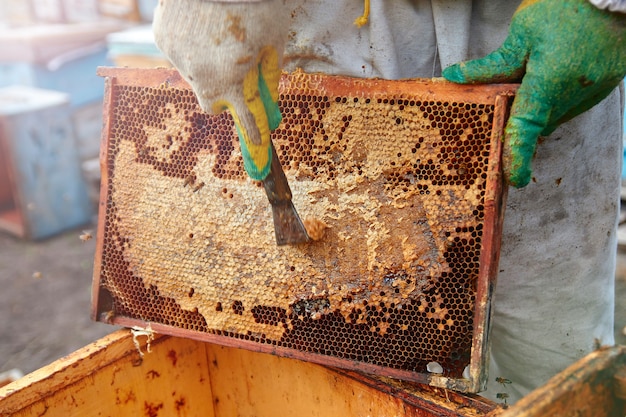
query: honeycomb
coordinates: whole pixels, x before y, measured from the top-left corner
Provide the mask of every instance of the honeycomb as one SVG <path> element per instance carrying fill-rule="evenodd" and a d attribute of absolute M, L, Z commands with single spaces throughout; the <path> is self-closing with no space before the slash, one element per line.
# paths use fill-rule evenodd
<path fill-rule="evenodd" d="M 511 86 L 464 87 L 428 80 L 400 81 L 362 80 L 296 72 L 282 76 L 280 103 L 283 121 L 272 137 L 291 187 L 300 217 L 324 225 L 320 240 L 302 245 L 276 246 L 271 209 L 261 183 L 246 177 L 232 119 L 228 114 L 206 115 L 199 107 L 191 88 L 172 70 L 99 69 L 107 79 L 102 159 L 103 176 L 94 286 L 94 317 L 120 324 L 150 323 L 156 331 L 236 346 L 409 380 L 453 386 L 459 390 L 476 391 L 476 383 L 467 383 L 467 366 L 482 367 L 491 287 L 497 260 L 502 188 L 499 173 L 499 130 L 493 127 L 506 109 L 496 98 L 511 95 Z M 426 370 L 432 361 L 441 365 L 443 373 L 435 376 Z"/>

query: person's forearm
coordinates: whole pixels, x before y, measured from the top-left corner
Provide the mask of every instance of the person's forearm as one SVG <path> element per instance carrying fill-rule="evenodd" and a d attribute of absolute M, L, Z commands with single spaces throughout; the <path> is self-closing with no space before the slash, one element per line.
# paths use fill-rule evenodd
<path fill-rule="evenodd" d="M 601 9 L 607 9 L 610 11 L 626 13 L 626 0 L 589 0 L 592 4 Z"/>

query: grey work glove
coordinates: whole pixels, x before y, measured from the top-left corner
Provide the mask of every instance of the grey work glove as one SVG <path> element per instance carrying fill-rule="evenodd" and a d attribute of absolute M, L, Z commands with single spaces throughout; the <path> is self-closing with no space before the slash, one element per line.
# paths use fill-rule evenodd
<path fill-rule="evenodd" d="M 277 103 L 283 52 L 287 29 L 286 10 L 281 0 L 269 0 L 242 2 L 219 2 L 203 0 L 160 0 L 154 16 L 153 28 L 156 44 L 193 88 L 203 110 L 211 114 L 215 114 L 227 109 L 231 112 L 237 128 L 246 171 L 254 180 L 263 180 L 268 175 L 271 163 L 270 132 L 278 126 L 281 116 Z"/>

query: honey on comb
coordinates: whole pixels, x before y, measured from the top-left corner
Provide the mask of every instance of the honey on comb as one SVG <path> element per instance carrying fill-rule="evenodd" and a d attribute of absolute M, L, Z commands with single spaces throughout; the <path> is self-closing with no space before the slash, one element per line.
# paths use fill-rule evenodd
<path fill-rule="evenodd" d="M 316 241 L 320 240 L 324 237 L 325 231 L 328 227 L 328 225 L 322 221 L 318 219 L 314 218 L 306 218 L 303 222 L 308 235 L 312 240 Z"/>

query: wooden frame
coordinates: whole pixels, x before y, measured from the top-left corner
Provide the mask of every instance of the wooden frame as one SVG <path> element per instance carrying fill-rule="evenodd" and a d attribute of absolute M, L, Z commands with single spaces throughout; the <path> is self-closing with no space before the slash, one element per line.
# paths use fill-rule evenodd
<path fill-rule="evenodd" d="M 111 258 L 107 258 L 118 240 L 124 247 L 118 250 L 124 252 L 126 246 L 141 246 L 141 240 L 148 240 L 148 229 L 151 225 L 159 230 L 164 221 L 158 221 L 152 215 L 136 215 L 140 217 L 142 226 L 125 227 L 134 236 L 111 235 L 111 224 L 123 215 L 112 214 L 121 204 L 127 206 L 127 212 L 134 212 L 134 203 L 119 199 L 123 193 L 125 199 L 138 192 L 143 195 L 144 191 L 138 191 L 142 186 L 137 184 L 151 183 L 150 175 L 138 181 L 134 186 L 129 186 L 126 192 L 114 195 L 112 192 L 112 181 L 117 181 L 116 187 L 124 182 L 115 176 L 123 176 L 132 181 L 131 177 L 139 177 L 139 164 L 134 163 L 142 158 L 156 160 L 153 156 L 144 154 L 156 150 L 157 146 L 143 148 L 148 150 L 144 151 L 132 148 L 122 163 L 114 159 L 118 157 L 116 137 L 120 136 L 120 129 L 124 129 L 124 125 L 116 118 L 135 117 L 132 113 L 141 113 L 142 109 L 124 110 L 118 108 L 118 91 L 125 88 L 133 89 L 132 91 L 151 91 L 147 94 L 169 94 L 176 98 L 174 100 L 184 101 L 184 96 L 190 92 L 190 87 L 175 70 L 159 69 L 159 70 L 99 68 L 99 74 L 106 77 L 105 109 L 101 162 L 102 167 L 102 188 L 101 188 L 100 221 L 98 226 L 98 246 L 94 271 L 93 318 L 124 326 L 150 326 L 155 332 L 209 341 L 227 346 L 242 347 L 247 349 L 310 361 L 323 364 L 418 382 L 465 392 L 478 392 L 484 386 L 486 378 L 486 359 L 488 349 L 490 306 L 497 272 L 500 237 L 506 191 L 500 174 L 500 154 L 501 154 L 502 131 L 508 114 L 508 108 L 516 86 L 511 85 L 461 86 L 434 80 L 403 80 L 404 81 L 365 80 L 298 73 L 285 75 L 281 83 L 281 91 L 284 93 L 283 112 L 287 115 L 309 110 L 298 104 L 298 100 L 311 100 L 311 97 L 318 97 L 317 102 L 323 101 L 319 97 L 336 99 L 336 103 L 349 105 L 351 100 L 361 103 L 373 103 L 377 100 L 380 106 L 388 106 L 391 112 L 395 112 L 392 124 L 384 126 L 402 125 L 406 120 L 414 123 L 427 123 L 422 126 L 424 129 L 430 129 L 428 119 L 430 110 L 442 117 L 447 107 L 454 107 L 457 111 L 475 114 L 485 112 L 482 117 L 485 123 L 489 123 L 488 134 L 482 140 L 489 149 L 489 157 L 479 158 L 486 166 L 476 169 L 481 171 L 469 180 L 468 168 L 456 160 L 456 156 L 448 158 L 458 162 L 450 162 L 438 171 L 443 173 L 438 177 L 432 173 L 428 180 L 434 186 L 421 194 L 428 194 L 432 189 L 435 195 L 435 188 L 439 197 L 449 192 L 451 196 L 453 187 L 445 184 L 456 184 L 458 189 L 471 190 L 473 193 L 478 181 L 482 191 L 476 203 L 468 203 L 466 200 L 458 200 L 458 191 L 456 197 L 446 200 L 443 198 L 431 208 L 430 223 L 439 223 L 437 210 L 443 210 L 445 204 L 451 205 L 454 202 L 460 205 L 466 204 L 472 215 L 469 218 L 481 219 L 480 232 L 481 242 L 478 246 L 480 254 L 476 272 L 469 271 L 471 277 L 465 275 L 457 278 L 467 286 L 471 280 L 471 297 L 475 297 L 473 307 L 470 310 L 471 319 L 468 324 L 472 329 L 466 336 L 471 339 L 471 348 L 460 355 L 467 355 L 466 359 L 460 359 L 452 365 L 444 363 L 444 374 L 432 373 L 427 371 L 426 363 L 430 360 L 428 358 L 416 358 L 416 364 L 404 368 L 389 366 L 369 360 L 357 355 L 352 356 L 327 354 L 322 347 L 317 351 L 309 349 L 302 350 L 292 347 L 298 344 L 284 345 L 275 341 L 280 339 L 280 334 L 272 339 L 272 332 L 283 332 L 282 328 L 288 329 L 294 322 L 309 320 L 315 326 L 320 317 L 322 320 L 330 314 L 335 314 L 329 310 L 333 296 L 337 299 L 343 297 L 344 303 L 346 298 L 351 298 L 350 294 L 342 293 L 338 296 L 332 293 L 332 288 L 329 291 L 328 286 L 323 291 L 310 283 L 315 280 L 313 277 L 337 275 L 336 282 L 346 279 L 344 287 L 356 285 L 355 282 L 361 282 L 360 285 L 373 285 L 376 291 L 370 291 L 369 300 L 361 301 L 352 311 L 363 311 L 368 301 L 376 303 L 376 309 L 383 311 L 386 305 L 397 306 L 403 302 L 403 294 L 394 298 L 393 294 L 390 296 L 379 290 L 382 285 L 379 280 L 359 281 L 358 274 L 344 269 L 338 272 L 330 268 L 317 270 L 308 278 L 297 277 L 299 287 L 297 291 L 292 291 L 290 297 L 305 297 L 290 304 L 288 308 L 271 307 L 270 317 L 261 318 L 261 322 L 274 322 L 264 327 L 252 326 L 247 333 L 229 330 L 238 327 L 243 330 L 250 323 L 242 325 L 236 321 L 225 322 L 223 327 L 208 326 L 206 331 L 201 329 L 201 322 L 213 320 L 220 312 L 231 307 L 231 302 L 223 306 L 219 301 L 205 301 L 198 304 L 188 304 L 189 299 L 197 297 L 202 290 L 198 290 L 198 279 L 188 280 L 182 270 L 179 277 L 172 268 L 176 269 L 176 262 L 170 260 L 177 256 L 175 252 L 154 261 L 154 265 L 159 265 L 151 268 L 158 268 L 160 271 L 152 282 L 147 282 L 152 278 L 136 273 L 153 256 L 157 258 L 159 255 L 153 255 L 160 250 L 156 246 L 164 246 L 153 238 L 150 250 L 144 251 L 143 254 L 133 254 L 132 256 L 118 255 L 118 257 L 133 258 L 134 266 L 132 268 L 126 265 L 121 268 L 117 266 L 113 269 L 122 270 L 121 274 L 142 282 L 131 289 L 125 282 L 126 278 L 120 278 L 114 284 L 111 270 L 107 270 L 107 265 L 111 265 Z M 254 213 L 251 218 L 261 226 L 248 230 L 255 244 L 246 253 L 250 254 L 253 247 L 261 253 L 269 254 L 271 259 L 256 267 L 269 265 L 282 272 L 291 261 L 293 265 L 300 260 L 322 253 L 321 243 L 309 250 L 318 252 L 307 252 L 308 248 L 288 248 L 280 251 L 272 248 L 271 220 L 264 223 L 262 211 Z M 229 171 L 234 178 L 209 178 L 202 181 L 196 165 L 192 175 L 181 176 L 177 187 L 169 186 L 159 188 L 161 195 L 179 192 L 182 188 L 193 198 L 201 194 L 211 195 L 211 190 L 233 188 L 244 193 L 255 184 L 246 179 L 239 166 L 239 171 Z M 315 184 L 315 179 L 311 182 L 309 173 L 301 167 L 306 164 L 290 159 L 289 148 L 293 151 L 294 143 L 274 137 L 275 143 L 279 149 L 286 149 L 280 157 L 287 158 L 288 162 L 284 162 L 285 170 L 294 191 L 294 199 L 297 206 L 307 208 L 303 201 L 311 201 L 306 193 L 312 194 L 310 187 L 302 192 L 304 185 L 298 180 L 304 176 L 309 181 L 307 185 Z M 234 213 L 244 204 L 255 207 L 261 206 L 265 197 L 261 195 L 260 200 L 255 200 L 255 196 L 246 195 L 246 200 L 237 200 L 233 204 L 220 206 L 219 216 L 220 228 L 233 222 Z M 230 252 L 223 252 L 218 256 L 226 258 L 234 267 L 236 272 L 233 277 L 249 276 L 239 270 L 238 262 L 242 263 L 254 262 L 254 254 L 230 258 Z M 388 337 L 387 328 L 382 325 L 371 327 L 371 333 L 378 333 L 377 340 L 389 339 L 390 337 L 409 337 L 406 343 L 414 347 L 414 341 L 409 336 L 401 336 L 401 330 Z M 462 242 L 464 237 L 450 237 L 450 232 L 446 236 L 443 225 L 437 231 L 441 240 L 434 245 L 454 246 L 454 242 Z M 426 274 L 436 274 L 439 267 L 450 270 L 450 264 L 454 260 L 443 261 L 441 253 L 437 262 L 432 261 Z M 278 130 L 284 132 L 302 131 L 302 127 L 287 116 Z M 226 124 L 226 132 L 236 138 L 230 119 L 223 116 L 214 116 L 218 127 Z M 333 224 L 331 227 L 333 244 L 343 244 L 340 242 L 342 224 Z M 159 313 L 148 317 L 149 314 L 140 311 L 146 303 L 164 303 L 156 308 Z M 185 288 L 184 293 L 164 298 L 162 291 L 163 285 L 178 289 Z M 237 311 L 237 302 L 232 303 L 232 315 L 238 320 L 237 314 L 241 315 L 242 310 L 245 314 L 254 309 L 252 304 L 243 306 Z M 454 218 L 448 226 L 458 233 L 468 235 L 467 227 L 462 227 L 462 224 L 467 224 L 467 220 L 454 226 Z M 231 166 L 237 166 L 237 151 L 234 146 L 229 150 L 229 159 L 227 163 Z M 476 130 L 470 122 L 463 122 L 462 135 L 471 135 Z M 397 284 L 397 276 L 408 273 L 405 270 L 390 279 L 388 274 L 379 278 L 384 281 L 393 281 L 391 284 L 384 284 L 393 289 L 391 286 Z M 361 333 L 368 331 L 363 329 L 367 319 L 358 317 L 353 321 Z M 384 220 L 399 223 L 405 219 L 394 211 Z M 220 244 L 228 244 L 229 234 L 219 234 L 219 228 L 214 240 L 218 240 Z M 431 332 L 436 338 L 445 339 L 444 325 L 440 320 L 438 325 L 443 333 L 438 334 L 439 329 Z M 426 295 L 418 290 L 411 292 L 416 297 L 416 303 L 426 300 Z M 183 235 L 188 241 L 199 234 L 193 231 L 185 231 Z M 436 306 L 442 303 L 431 302 L 433 314 L 441 314 Z M 424 103 L 425 111 L 408 109 L 411 107 L 419 108 L 419 105 L 407 103 Z M 410 199 L 411 204 L 423 204 L 425 206 L 432 203 Z M 411 177 L 409 188 L 423 179 Z M 373 188 L 359 189 L 363 194 L 374 193 Z M 182 129 L 183 125 L 178 125 L 181 116 L 173 121 L 176 129 Z M 172 143 L 171 135 L 178 131 L 171 130 L 169 142 L 158 146 L 166 147 Z M 471 136 L 465 138 L 466 146 L 478 146 L 471 143 Z M 150 206 L 145 198 L 142 201 L 134 200 L 146 207 Z M 278 320 L 272 314 L 272 311 L 279 311 L 282 314 Z M 412 224 L 425 224 L 426 221 L 415 219 Z M 448 146 L 448 153 L 455 153 L 454 145 Z M 168 111 L 172 111 L 172 104 L 164 104 L 159 108 L 170 107 Z M 260 238 L 256 234 L 259 228 L 265 232 Z M 192 258 L 184 261 L 193 263 L 201 258 Z M 174 233 L 166 228 L 163 237 Z M 353 247 L 345 252 L 356 256 Z M 357 228 L 360 226 L 356 223 L 347 223 L 351 227 Z M 330 113 L 333 110 L 330 104 L 325 104 Z M 342 222 L 354 221 L 344 216 Z M 163 307 L 171 313 L 161 314 Z M 398 105 L 401 100 L 406 100 L 406 110 L 404 104 Z M 189 219 L 192 222 L 200 221 L 197 217 Z M 420 122 L 419 117 L 425 117 L 426 122 Z M 160 167 L 167 161 L 161 158 Z M 378 142 L 372 142 L 371 146 L 379 146 Z M 186 114 L 197 111 L 190 108 Z M 412 272 L 416 267 L 412 263 L 410 268 Z M 485 152 L 482 148 L 473 153 Z M 348 346 L 352 346 L 353 340 L 348 341 Z M 446 181 L 439 180 L 445 174 Z M 203 234 L 207 240 L 213 237 Z M 334 131 L 340 138 L 339 129 Z M 415 193 L 406 198 L 415 198 Z M 387 147 L 382 151 L 388 152 L 390 148 Z M 431 118 L 434 127 L 437 122 Z M 263 236 L 270 236 L 267 242 Z M 196 195 L 189 194 L 200 190 Z M 253 291 L 265 291 L 263 288 Z M 463 367 L 467 367 L 463 376 Z M 443 146 L 436 141 L 436 146 Z M 160 116 L 149 116 L 158 119 Z M 173 109 L 177 115 L 179 110 Z M 344 158 L 340 152 L 338 157 Z M 343 316 L 347 320 L 348 313 Z M 241 182 L 243 188 L 238 188 Z M 399 328 L 397 323 L 391 323 Z M 418 189 L 424 191 L 426 187 Z M 244 247 L 247 243 L 240 243 Z M 440 252 L 448 251 L 444 248 Z M 278 285 L 287 281 L 280 281 Z M 131 154 L 136 151 L 135 157 Z M 465 248 L 458 249 L 463 252 Z M 272 286 L 278 281 L 274 280 Z M 234 229 L 229 229 L 232 234 Z M 301 97 L 298 92 L 302 91 Z M 331 195 L 336 198 L 337 194 Z M 438 168 L 427 168 L 437 170 Z"/>

